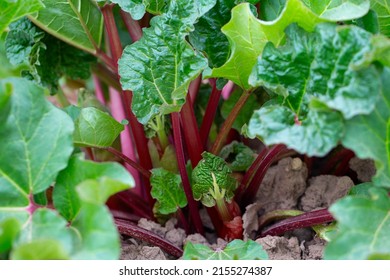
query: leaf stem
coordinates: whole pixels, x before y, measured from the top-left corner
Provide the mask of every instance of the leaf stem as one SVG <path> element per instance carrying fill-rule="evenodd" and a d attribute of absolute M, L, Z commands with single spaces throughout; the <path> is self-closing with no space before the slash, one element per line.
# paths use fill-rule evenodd
<path fill-rule="evenodd" d="M 219 102 L 221 95 L 221 91 L 217 89 L 216 84 L 216 80 L 214 79 L 209 79 L 210 83 L 212 86 L 212 90 L 206 109 L 201 126 L 200 131 L 200 136 L 203 147 L 206 147 L 212 125 L 217 111 Z"/>
<path fill-rule="evenodd" d="M 121 152 L 117 150 L 112 147 L 108 147 L 104 149 L 113 154 L 137 170 L 147 179 L 149 179 L 151 176 L 151 172 L 147 170 L 140 165 L 139 164 L 128 157 Z"/>
<path fill-rule="evenodd" d="M 120 13 L 123 21 L 133 42 L 139 41 L 138 40 L 141 38 L 143 33 L 141 28 L 138 22 L 132 18 L 130 14 L 122 10 L 121 9 Z"/>
<path fill-rule="evenodd" d="M 218 155 L 223 146 L 227 136 L 229 132 L 233 125 L 233 124 L 239 113 L 245 104 L 250 95 L 250 91 L 244 91 L 231 112 L 225 121 L 220 131 L 217 136 L 216 140 L 211 150 L 211 153 Z"/>
<path fill-rule="evenodd" d="M 182 250 L 156 234 L 131 223 L 125 222 L 119 219 L 115 219 L 115 223 L 120 233 L 144 241 L 148 243 L 159 247 L 166 252 L 173 256 L 178 258 L 182 256 L 183 252 Z"/>
<path fill-rule="evenodd" d="M 115 19 L 113 13 L 113 9 L 114 5 L 112 4 L 105 4 L 101 9 L 103 16 L 106 29 L 109 41 L 109 43 L 111 51 L 112 58 L 114 62 L 115 70 L 117 73 L 118 65 L 118 61 L 121 56 L 122 52 L 122 47 L 118 31 L 116 25 Z"/>
<path fill-rule="evenodd" d="M 171 114 L 172 122 L 174 139 L 175 143 L 176 154 L 179 170 L 181 177 L 184 189 L 188 203 L 190 215 L 194 224 L 195 228 L 198 233 L 204 234 L 203 226 L 201 221 L 197 204 L 193 197 L 193 195 L 191 187 L 186 168 L 182 138 L 181 132 L 180 119 L 179 113 L 175 112 Z"/>
<path fill-rule="evenodd" d="M 275 235 L 281 235 L 288 231 L 300 228 L 310 227 L 316 225 L 331 222 L 335 219 L 333 217 L 327 209 L 321 209 L 314 211 L 310 212 L 283 220 L 274 224 L 261 232 L 260 237 L 264 237 L 268 235 L 274 236 Z"/>
<path fill-rule="evenodd" d="M 183 123 L 183 127 L 185 142 L 187 144 L 189 156 L 193 167 L 195 167 L 202 158 L 203 147 L 202 146 L 199 132 L 189 93 L 188 95 L 187 93 L 186 102 L 182 108 L 181 113 L 180 111 L 181 120 L 185 120 L 185 126 Z"/>

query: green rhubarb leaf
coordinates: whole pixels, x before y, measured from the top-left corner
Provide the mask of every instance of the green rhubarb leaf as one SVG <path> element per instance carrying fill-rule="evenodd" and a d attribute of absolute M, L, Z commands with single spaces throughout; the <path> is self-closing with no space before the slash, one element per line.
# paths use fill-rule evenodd
<path fill-rule="evenodd" d="M 375 11 L 378 17 L 380 33 L 387 36 L 388 37 L 390 37 L 390 0 L 370 0 L 371 5 L 371 9 Z"/>
<path fill-rule="evenodd" d="M 0 222 L 0 257 L 2 253 L 7 253 L 12 247 L 12 245 L 18 234 L 21 228 L 21 224 L 18 220 L 13 218 L 9 218 Z"/>
<path fill-rule="evenodd" d="M 193 1 L 180 0 L 171 2 L 167 13 L 153 18 L 150 28 L 144 29 L 142 38 L 134 44 L 126 47 L 119 62 L 119 72 L 123 89 L 133 91 L 132 109 L 139 121 L 144 124 L 158 114 L 166 114 L 180 110 L 185 101 L 189 83 L 196 78 L 207 65 L 207 59 L 202 55 L 194 51 L 185 39 L 193 29 L 194 23 L 214 5 L 216 1 L 203 1 L 199 0 Z"/>
<path fill-rule="evenodd" d="M 51 240 L 56 241 L 59 243 L 55 251 L 60 248 L 64 255 L 70 256 L 75 247 L 80 240 L 76 232 L 67 226 L 67 221 L 52 210 L 42 208 L 35 211 L 32 216 L 22 230 L 13 245 L 13 250 L 18 251 L 20 246 L 24 247 L 27 244 L 35 243 L 37 241 L 46 241 Z M 35 247 L 31 245 L 32 247 L 29 246 L 23 250 L 27 254 L 27 248 L 31 249 Z M 32 256 L 39 256 L 39 254 L 37 255 L 33 254 Z M 50 250 L 47 252 L 55 252 Z"/>
<path fill-rule="evenodd" d="M 341 21 L 353 19 L 362 17 L 369 11 L 370 7 L 370 0 L 308 0 L 302 0 L 315 14 L 324 19 L 327 19 L 333 21 Z"/>
<path fill-rule="evenodd" d="M 3 32 L 12 21 L 15 21 L 22 17 L 35 12 L 39 11 L 44 6 L 40 0 L 0 0 L 0 36 Z"/>
<path fill-rule="evenodd" d="M 12 88 L 12 94 L 7 104 L 1 106 L 10 106 L 8 116 L 0 124 L 0 138 L 3 142 L 0 146 L 0 183 L 1 187 L 0 204 L 0 220 L 9 215 L 15 215 L 23 220 L 28 216 L 24 208 L 29 205 L 29 195 L 39 193 L 47 189 L 55 179 L 59 171 L 66 167 L 69 158 L 73 150 L 72 140 L 73 128 L 73 123 L 71 119 L 66 113 L 55 107 L 45 99 L 44 90 L 35 84 L 24 79 L 13 78 L 0 81 L 0 87 Z"/>
<path fill-rule="evenodd" d="M 349 196 L 337 202 L 331 206 L 330 211 L 338 223 L 338 232 L 327 246 L 324 255 L 325 259 L 340 259 L 344 260 L 349 259 L 355 260 L 360 259 L 369 259 L 390 254 L 390 239 L 389 235 L 390 225 L 390 200 L 386 189 L 372 188 L 370 191 L 370 197 L 358 196 Z"/>
<path fill-rule="evenodd" d="M 192 189 L 195 200 L 200 200 L 205 206 L 210 207 L 214 206 L 216 201 L 215 200 L 221 198 L 217 198 L 212 194 L 219 193 L 224 193 L 225 200 L 230 201 L 234 194 L 234 191 L 236 187 L 236 180 L 231 176 L 232 170 L 228 166 L 226 162 L 221 158 L 205 151 L 202 155 L 203 158 L 194 169 L 192 173 L 193 187 Z M 215 187 L 213 175 L 215 177 L 217 186 L 220 189 L 215 191 Z"/>
<path fill-rule="evenodd" d="M 205 71 L 206 77 L 217 77 L 231 80 L 242 88 L 247 90 L 252 87 L 248 82 L 249 76 L 256 62 L 257 58 L 261 53 L 266 43 L 270 41 L 277 45 L 281 43 L 284 37 L 284 30 L 291 22 L 296 22 L 306 29 L 311 31 L 316 24 L 323 21 L 313 13 L 299 0 L 288 0 L 282 13 L 276 21 L 268 22 L 258 20 L 252 13 L 250 9 L 250 4 L 246 3 L 241 4 L 233 8 L 231 20 L 222 28 L 222 32 L 226 35 L 229 41 L 231 50 L 231 55 L 225 64 L 220 67 Z"/>
<path fill-rule="evenodd" d="M 153 14 L 161 14 L 166 8 L 170 0 L 111 0 L 112 3 L 114 3 L 118 4 L 121 8 L 123 10 L 131 14 L 132 18 L 136 20 L 137 20 L 141 19 L 144 15 L 146 11 L 147 11 Z"/>
<path fill-rule="evenodd" d="M 76 47 L 91 53 L 95 53 L 101 42 L 103 31 L 103 17 L 98 6 L 96 5 L 95 1 L 89 0 L 68 0 L 64 1 L 48 0 L 43 1 L 45 7 L 38 12 L 28 17 L 35 23 L 35 24 L 45 31 L 65 42 Z"/>
<path fill-rule="evenodd" d="M 198 50 L 205 53 L 207 55 L 210 67 L 220 67 L 225 63 L 229 56 L 229 43 L 227 37 L 222 33 L 221 28 L 231 19 L 231 10 L 235 5 L 235 0 L 217 0 L 216 4 L 213 8 L 200 18 L 198 22 L 195 26 L 195 30 L 191 33 L 189 38 L 192 45 Z"/>
<path fill-rule="evenodd" d="M 266 145 L 278 144 L 282 143 L 298 152 L 311 156 L 315 155 L 319 156 L 324 155 L 337 145 L 343 133 L 343 118 L 339 113 L 328 109 L 320 110 L 310 110 L 305 119 L 298 125 L 295 121 L 295 114 L 289 108 L 278 105 L 270 105 L 262 108 L 254 113 L 248 127 L 248 135 L 252 137 L 256 136 L 261 138 Z"/>
<path fill-rule="evenodd" d="M 151 193 L 152 197 L 156 199 L 159 202 L 158 207 L 158 212 L 165 215 L 167 214 L 176 213 L 179 208 L 184 208 L 187 204 L 187 200 L 183 188 L 181 184 L 181 179 L 180 175 L 172 173 L 162 168 L 152 169 L 151 183 L 152 187 Z"/>
<path fill-rule="evenodd" d="M 359 158 L 369 158 L 375 160 L 377 172 L 373 180 L 374 183 L 379 186 L 389 188 L 390 186 L 390 151 L 389 147 L 390 131 L 390 68 L 385 68 L 382 74 L 382 91 L 379 99 L 376 104 L 375 110 L 371 114 L 358 116 L 346 122 L 346 127 L 344 136 L 341 143 L 346 147 L 354 151 Z"/>
<path fill-rule="evenodd" d="M 369 52 L 365 54 L 363 59 L 356 64 L 354 68 L 359 69 L 366 67 L 370 64 L 376 61 L 380 63 L 385 66 L 390 67 L 390 39 L 383 35 L 379 34 L 372 37 L 370 42 L 373 47 Z"/>
<path fill-rule="evenodd" d="M 260 19 L 267 21 L 272 21 L 278 18 L 279 16 L 282 12 L 285 6 L 287 0 L 264 0 L 260 1 L 260 10 L 259 15 Z"/>
<path fill-rule="evenodd" d="M 55 207 L 66 219 L 70 221 L 74 219 L 79 211 L 81 206 L 81 202 L 77 191 L 78 185 L 87 186 L 86 190 L 80 190 L 82 198 L 88 202 L 89 201 L 96 199 L 96 203 L 101 203 L 110 194 L 118 190 L 122 190 L 125 185 L 128 187 L 135 185 L 133 179 L 125 169 L 119 163 L 97 163 L 82 159 L 79 154 L 71 157 L 67 167 L 59 173 L 53 194 L 53 199 Z M 91 195 L 90 200 L 87 199 L 88 195 Z M 93 180 L 97 182 L 91 182 L 90 180 Z"/>
<path fill-rule="evenodd" d="M 119 135 L 124 128 L 124 126 L 118 122 L 107 113 L 101 111 L 93 107 L 89 107 L 87 108 L 83 108 L 75 122 L 74 143 L 79 146 L 86 146 L 102 148 L 111 146 L 112 144 Z"/>
<path fill-rule="evenodd" d="M 65 252 L 63 247 L 60 241 L 48 239 L 44 239 L 40 240 L 35 240 L 29 243 L 22 244 L 12 251 L 10 258 L 13 260 L 65 260 L 69 259 L 69 255 Z"/>
<path fill-rule="evenodd" d="M 322 156 L 329 152 L 339 141 L 343 132 L 343 118 L 348 119 L 360 114 L 369 114 L 374 108 L 380 92 L 379 74 L 375 67 L 368 65 L 364 68 L 357 70 L 355 65 L 364 59 L 366 54 L 375 49 L 371 42 L 372 34 L 355 26 L 339 27 L 330 23 L 318 24 L 314 33 L 308 33 L 294 24 L 286 28 L 287 42 L 283 47 L 275 48 L 271 43 L 267 44 L 250 77 L 250 83 L 254 86 L 264 86 L 278 95 L 274 101 L 284 99 L 278 105 L 273 104 L 256 112 L 250 122 L 248 131 L 250 136 L 259 136 L 268 145 L 279 143 L 283 143 L 301 153 L 311 155 Z"/>
<path fill-rule="evenodd" d="M 247 146 L 240 142 L 234 141 L 224 147 L 223 147 L 220 153 L 220 157 L 224 159 L 228 164 L 232 171 L 246 171 L 253 162 L 255 158 L 256 154 Z"/>
<path fill-rule="evenodd" d="M 188 260 L 268 260 L 268 255 L 261 245 L 252 240 L 245 241 L 241 240 L 234 240 L 228 243 L 224 249 L 218 249 L 214 251 L 207 246 L 202 244 L 193 244 L 190 242 L 186 243 L 184 250 L 183 259 Z"/>
<path fill-rule="evenodd" d="M 12 64 L 16 65 L 23 64 L 28 65 L 28 70 L 24 70 L 22 74 L 42 85 L 49 88 L 52 93 L 56 93 L 58 87 L 59 79 L 63 76 L 73 79 L 87 79 L 90 75 L 90 66 L 96 59 L 92 56 L 61 41 L 37 28 L 30 20 L 24 18 L 10 25 L 10 31 L 7 36 L 6 41 L 6 48 L 7 56 Z"/>
<path fill-rule="evenodd" d="M 95 260 L 99 259 L 106 260 L 114 260 L 119 258 L 120 252 L 120 240 L 118 232 L 111 214 L 109 210 L 106 206 L 83 202 L 78 214 L 72 223 L 72 229 L 76 231 L 80 237 L 82 242 L 77 248 L 77 250 L 70 258 L 78 260 Z"/>

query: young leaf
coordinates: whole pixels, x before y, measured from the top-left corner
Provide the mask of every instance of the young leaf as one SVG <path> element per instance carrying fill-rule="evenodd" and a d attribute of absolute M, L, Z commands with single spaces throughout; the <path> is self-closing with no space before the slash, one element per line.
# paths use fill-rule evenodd
<path fill-rule="evenodd" d="M 12 21 L 15 21 L 22 17 L 35 12 L 39 11 L 44 6 L 40 0 L 0 0 L 0 36 L 3 32 Z"/>
<path fill-rule="evenodd" d="M 21 79 L 13 78 L 0 81 L 0 88 L 12 86 L 12 94 L 5 106 L 10 106 L 8 117 L 0 123 L 0 138 L 3 142 L 0 146 L 0 183 L 3 192 L 0 198 L 0 220 L 12 213 L 24 220 L 27 214 L 20 210 L 29 204 L 29 195 L 39 193 L 47 189 L 56 177 L 59 171 L 66 167 L 69 158 L 73 150 L 72 140 L 73 128 L 73 123 L 71 119 L 66 113 L 55 107 L 45 99 L 43 89 L 31 82 Z"/>
<path fill-rule="evenodd" d="M 18 220 L 13 218 L 9 218 L 0 222 L 0 255 L 9 251 L 12 247 L 12 245 L 19 232 L 21 228 L 21 225 Z"/>
<path fill-rule="evenodd" d="M 64 1 L 48 0 L 44 1 L 45 7 L 38 12 L 28 17 L 42 29 L 61 40 L 76 47 L 91 53 L 95 53 L 101 42 L 103 31 L 103 17 L 95 1 L 89 0 L 68 0 Z"/>
<path fill-rule="evenodd" d="M 124 126 L 118 122 L 108 114 L 97 109 L 93 107 L 89 107 L 87 108 L 83 108 L 75 122 L 75 129 L 73 137 L 75 145 L 82 146 L 99 147 L 97 148 L 107 147 L 111 146 L 120 133 L 124 128 Z"/>
<path fill-rule="evenodd" d="M 282 12 L 285 6 L 287 0 L 262 0 L 260 3 L 260 9 L 259 16 L 261 20 L 268 21 L 272 21 L 278 18 L 279 16 Z"/>
<path fill-rule="evenodd" d="M 380 33 L 387 36 L 388 37 L 390 37 L 390 0 L 370 0 L 371 5 L 371 9 L 375 11 L 378 16 L 379 25 Z"/>
<path fill-rule="evenodd" d="M 159 202 L 158 207 L 158 212 L 164 215 L 174 213 L 180 208 L 184 208 L 187 204 L 187 200 L 183 188 L 181 184 L 181 179 L 180 175 L 172 173 L 168 171 L 161 168 L 152 170 L 151 182 L 152 188 L 151 193 L 152 197 L 156 199 Z"/>
<path fill-rule="evenodd" d="M 189 242 L 185 245 L 184 250 L 183 259 L 188 260 L 268 260 L 268 255 L 261 245 L 252 240 L 245 241 L 241 240 L 233 240 L 223 249 L 218 249 L 214 251 L 207 246 L 202 244 L 193 244 Z"/>
<path fill-rule="evenodd" d="M 372 181 L 377 185 L 383 187 L 390 187 L 390 162 L 389 147 L 390 123 L 390 68 L 385 68 L 382 74 L 382 91 L 379 99 L 376 104 L 375 110 L 371 114 L 358 116 L 346 122 L 346 127 L 344 136 L 341 143 L 346 147 L 354 151 L 359 158 L 370 158 L 375 160 L 377 172 Z"/>
<path fill-rule="evenodd" d="M 372 34 L 354 26 L 341 27 L 328 23 L 318 24 L 314 33 L 308 33 L 294 24 L 286 28 L 287 44 L 277 49 L 271 44 L 267 44 L 250 77 L 250 83 L 254 86 L 264 86 L 278 94 L 284 100 L 281 105 L 273 105 L 262 108 L 254 114 L 249 125 L 249 134 L 262 137 L 267 145 L 278 143 L 283 143 L 299 152 L 311 155 L 323 156 L 333 148 L 340 139 L 343 128 L 342 119 L 338 112 L 332 110 L 339 110 L 346 120 L 360 114 L 368 114 L 374 109 L 380 90 L 379 74 L 375 67 L 371 66 L 355 71 L 355 66 L 364 56 L 374 48 L 370 41 Z"/>
<path fill-rule="evenodd" d="M 213 8 L 200 18 L 198 22 L 195 26 L 195 30 L 190 34 L 189 38 L 192 45 L 198 50 L 207 54 L 210 67 L 220 67 L 225 63 L 229 55 L 229 43 L 226 36 L 221 32 L 221 28 L 231 19 L 231 10 L 235 5 L 235 0 L 217 0 L 216 4 Z"/>
<path fill-rule="evenodd" d="M 325 259 L 354 259 L 371 259 L 378 255 L 390 255 L 390 239 L 388 233 L 390 229 L 390 200 L 386 190 L 378 188 L 372 188 L 370 191 L 370 197 L 360 196 L 350 196 L 342 199 L 331 206 L 330 210 L 338 222 L 338 233 L 327 246 L 324 255 Z"/>
<path fill-rule="evenodd" d="M 221 150 L 220 155 L 228 164 L 232 171 L 246 171 L 253 162 L 255 158 L 255 153 L 247 146 L 240 142 L 234 141 L 226 146 Z"/>
<path fill-rule="evenodd" d="M 194 23 L 215 4 L 215 0 L 211 1 L 192 1 L 180 0 L 171 2 L 167 13 L 153 18 L 150 28 L 144 29 L 143 36 L 139 41 L 125 48 L 122 57 L 119 61 L 119 71 L 123 89 L 133 91 L 133 98 L 132 109 L 139 121 L 145 124 L 157 114 L 166 114 L 180 110 L 185 101 L 189 83 L 196 78 L 207 65 L 207 61 L 202 55 L 195 52 L 185 39 L 193 28 Z"/>
<path fill-rule="evenodd" d="M 79 197 L 81 196 L 83 200 L 88 201 L 96 199 L 95 203 L 101 203 L 102 201 L 107 199 L 107 196 L 118 190 L 123 190 L 125 187 L 134 186 L 134 180 L 122 166 L 116 163 L 97 163 L 81 159 L 79 155 L 76 155 L 71 157 L 71 158 L 66 169 L 62 170 L 58 176 L 57 179 L 53 194 L 54 205 L 63 216 L 69 221 L 73 220 L 79 211 L 81 206 Z M 87 188 L 79 190 L 80 194 L 77 193 L 77 186 L 82 183 Z M 88 199 L 88 195 L 92 196 Z M 96 182 L 91 182 L 92 180 Z"/>
<path fill-rule="evenodd" d="M 303 0 L 304 3 L 316 14 L 321 18 L 333 21 L 341 21 L 353 19 L 362 17 L 369 11 L 370 7 L 370 0 L 346 0 L 342 1 L 336 0 Z"/>
<path fill-rule="evenodd" d="M 214 206 L 216 198 L 213 195 L 215 187 L 213 175 L 215 177 L 218 188 L 217 192 L 224 193 L 225 200 L 229 201 L 233 197 L 236 186 L 236 181 L 231 175 L 232 171 L 227 164 L 223 159 L 205 151 L 202 155 L 203 158 L 194 169 L 192 173 L 193 187 L 192 188 L 195 200 L 200 200 L 205 206 L 210 207 Z"/>

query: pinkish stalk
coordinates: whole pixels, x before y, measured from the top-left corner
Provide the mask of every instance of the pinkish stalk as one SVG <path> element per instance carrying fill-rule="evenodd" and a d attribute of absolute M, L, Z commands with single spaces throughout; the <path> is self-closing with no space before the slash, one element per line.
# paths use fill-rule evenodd
<path fill-rule="evenodd" d="M 226 100 L 228 99 L 233 91 L 234 87 L 234 83 L 232 81 L 228 81 L 228 82 L 223 88 L 221 92 L 222 98 Z"/>
<path fill-rule="evenodd" d="M 120 13 L 121 16 L 123 21 L 124 22 L 129 34 L 132 39 L 133 42 L 135 42 L 139 40 L 142 36 L 142 30 L 138 22 L 131 17 L 130 14 L 121 10 Z"/>
<path fill-rule="evenodd" d="M 126 119 L 126 115 L 123 106 L 122 99 L 120 93 L 116 90 L 110 87 L 109 91 L 111 103 L 110 105 L 112 114 L 115 119 L 120 122 L 124 119 Z M 124 131 L 120 134 L 121 144 L 121 149 L 122 153 L 133 161 L 137 162 L 137 157 L 135 152 L 132 138 L 130 129 L 127 124 Z M 137 186 L 133 190 L 137 192 L 140 196 L 142 191 L 141 186 L 142 186 L 139 172 L 129 164 L 125 163 L 126 169 L 131 173 L 135 180 Z"/>
<path fill-rule="evenodd" d="M 105 99 L 103 89 L 100 80 L 96 74 L 93 74 L 92 76 L 95 89 L 95 95 L 98 100 L 102 105 L 106 105 L 106 101 Z"/>
<path fill-rule="evenodd" d="M 202 77 L 200 74 L 196 79 L 191 82 L 189 88 L 188 93 L 190 96 L 191 104 L 194 104 L 195 101 L 202 81 Z"/>

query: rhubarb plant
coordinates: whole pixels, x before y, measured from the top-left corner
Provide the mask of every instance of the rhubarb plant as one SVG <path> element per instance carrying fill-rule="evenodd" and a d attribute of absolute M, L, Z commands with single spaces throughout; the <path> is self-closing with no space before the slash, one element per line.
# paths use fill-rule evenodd
<path fill-rule="evenodd" d="M 311 227 L 329 242 L 324 257 L 330 259 L 363 259 L 388 258 L 388 191 L 390 184 L 389 142 L 390 20 L 389 0 L 321 0 L 196 0 L 66 1 L 38 0 L 20 1 L 0 0 L 0 194 L 0 258 L 21 259 L 114 259 L 119 257 L 119 234 L 132 237 L 160 247 L 174 257 L 189 259 L 267 259 L 266 253 L 252 240 L 244 241 L 243 212 L 256 196 L 268 168 L 277 161 L 291 154 L 303 158 L 312 173 L 337 169 L 337 175 L 346 175 L 349 159 L 354 156 L 375 161 L 376 174 L 368 184 L 359 187 L 329 208 L 304 213 L 295 209 L 283 209 L 263 214 L 257 236 L 282 234 L 296 228 Z M 225 249 L 214 251 L 204 246 L 189 243 L 181 249 L 153 232 L 140 228 L 136 223 L 142 218 L 163 222 L 173 217 L 188 234 L 210 231 L 229 242 Z M 201 209 L 210 217 L 213 229 L 200 216 Z M 330 168 L 320 166 L 329 159 Z"/>

